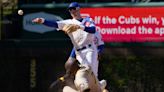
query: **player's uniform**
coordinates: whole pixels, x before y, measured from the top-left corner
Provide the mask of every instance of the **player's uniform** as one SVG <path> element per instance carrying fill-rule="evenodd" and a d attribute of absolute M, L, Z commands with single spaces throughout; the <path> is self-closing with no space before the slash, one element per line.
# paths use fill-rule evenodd
<path fill-rule="evenodd" d="M 102 41 L 102 37 L 100 33 L 97 31 L 96 31 L 94 35 L 94 42 L 97 47 L 98 54 L 100 54 L 102 51 L 104 47 L 104 42 Z M 75 49 L 74 47 L 71 52 L 70 57 L 75 58 L 76 58 Z M 96 63 L 97 65 L 96 64 L 97 67 L 93 67 L 96 68 L 94 70 L 98 71 L 98 67 L 98 63 L 100 62 Z"/>
<path fill-rule="evenodd" d="M 101 35 L 97 30 L 94 35 L 94 42 L 97 47 L 98 53 L 99 55 L 101 53 L 104 48 L 104 40 L 103 42 L 102 37 Z M 71 52 L 70 57 L 75 58 L 76 58 L 75 49 L 74 47 Z"/>
<path fill-rule="evenodd" d="M 81 64 L 86 64 L 90 66 L 91 66 L 92 71 L 94 72 L 95 76 L 97 76 L 98 68 L 98 63 L 97 58 L 98 54 L 97 52 L 97 48 L 94 42 L 94 36 L 95 38 L 94 33 L 96 32 L 95 29 L 95 25 L 93 21 L 90 17 L 87 17 L 83 19 L 84 20 L 79 21 L 75 19 L 71 19 L 60 21 L 54 22 L 45 20 L 44 24 L 48 26 L 55 27 L 59 29 L 59 30 L 63 30 L 61 29 L 63 28 L 65 24 L 74 24 L 79 25 L 82 29 L 78 29 L 78 30 L 68 34 L 68 35 L 70 38 L 72 42 L 75 49 L 76 57 L 76 58 L 79 62 Z M 82 30 L 83 28 L 85 30 Z"/>

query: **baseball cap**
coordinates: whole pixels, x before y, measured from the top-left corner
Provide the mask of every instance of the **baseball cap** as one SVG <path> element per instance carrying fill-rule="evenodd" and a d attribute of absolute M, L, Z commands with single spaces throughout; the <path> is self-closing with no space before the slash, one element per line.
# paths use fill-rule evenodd
<path fill-rule="evenodd" d="M 70 3 L 70 5 L 68 7 L 68 9 L 73 8 L 79 7 L 80 9 L 80 5 L 76 2 L 74 2 Z"/>

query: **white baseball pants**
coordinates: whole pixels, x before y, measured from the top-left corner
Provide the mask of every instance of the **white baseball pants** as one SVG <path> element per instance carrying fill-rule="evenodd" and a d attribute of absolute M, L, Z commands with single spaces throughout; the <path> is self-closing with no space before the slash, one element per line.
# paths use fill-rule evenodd
<path fill-rule="evenodd" d="M 76 51 L 76 58 L 79 62 L 79 63 L 83 65 L 83 64 L 87 65 L 86 64 L 90 66 L 92 70 L 96 77 L 98 76 L 98 62 L 99 64 L 98 60 L 98 56 L 97 49 L 95 45 L 96 44 L 92 44 L 92 46 L 80 51 Z"/>

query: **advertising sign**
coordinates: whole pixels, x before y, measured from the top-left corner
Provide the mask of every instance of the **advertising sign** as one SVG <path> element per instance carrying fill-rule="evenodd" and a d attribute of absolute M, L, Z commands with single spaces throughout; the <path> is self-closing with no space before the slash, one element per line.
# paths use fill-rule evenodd
<path fill-rule="evenodd" d="M 164 7 L 109 7 L 105 7 L 103 8 L 82 8 L 81 10 L 82 16 L 90 16 L 94 21 L 97 27 L 96 28 L 97 30 L 101 32 L 103 39 L 106 42 L 164 42 Z"/>

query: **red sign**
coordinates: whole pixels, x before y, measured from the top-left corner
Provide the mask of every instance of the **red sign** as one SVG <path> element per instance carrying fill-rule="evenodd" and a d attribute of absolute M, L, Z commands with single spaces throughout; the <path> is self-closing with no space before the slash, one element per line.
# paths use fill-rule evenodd
<path fill-rule="evenodd" d="M 82 8 L 81 10 L 82 16 L 90 16 L 94 21 L 97 27 L 95 28 L 101 32 L 103 39 L 106 42 L 164 42 L 164 7 L 119 7 L 117 8 Z"/>

